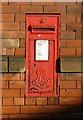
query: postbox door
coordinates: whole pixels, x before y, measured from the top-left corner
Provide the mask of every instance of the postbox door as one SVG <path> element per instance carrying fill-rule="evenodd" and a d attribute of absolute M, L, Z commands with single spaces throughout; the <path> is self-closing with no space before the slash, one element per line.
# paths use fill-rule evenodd
<path fill-rule="evenodd" d="M 29 85 L 30 83 L 29 87 L 30 85 L 30 92 L 41 92 L 46 93 L 53 92 L 55 88 L 54 79 L 55 74 L 54 69 L 55 65 L 54 60 L 55 62 L 55 58 L 54 54 L 55 56 L 54 50 L 55 44 L 53 40 L 30 40 L 30 78 L 29 78 L 30 80 Z"/>

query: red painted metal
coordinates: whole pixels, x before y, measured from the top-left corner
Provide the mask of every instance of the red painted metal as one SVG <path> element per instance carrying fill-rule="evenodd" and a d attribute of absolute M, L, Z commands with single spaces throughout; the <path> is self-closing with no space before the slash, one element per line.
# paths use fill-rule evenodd
<path fill-rule="evenodd" d="M 30 14 L 26 15 L 26 95 L 29 96 L 57 96 L 58 94 L 58 73 L 56 71 L 56 60 L 58 59 L 59 55 L 59 36 L 58 38 L 59 32 L 59 23 L 60 17 L 59 15 L 49 14 Z M 41 44 L 39 45 L 41 46 L 42 41 L 44 46 L 46 42 L 48 51 L 47 49 L 48 59 L 47 57 L 45 60 L 45 58 L 39 59 L 36 58 L 36 54 L 39 54 L 39 53 L 36 53 L 38 49 L 35 48 L 37 48 L 37 44 Z M 40 55 L 42 50 L 40 47 L 40 53 Z M 41 43 L 36 43 L 39 42 Z M 47 55 L 46 56 L 43 57 L 46 57 Z"/>

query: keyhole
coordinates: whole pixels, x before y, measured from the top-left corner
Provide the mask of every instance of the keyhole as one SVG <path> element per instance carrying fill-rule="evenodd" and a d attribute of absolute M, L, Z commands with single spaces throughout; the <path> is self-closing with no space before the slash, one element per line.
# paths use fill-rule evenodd
<path fill-rule="evenodd" d="M 34 64 L 34 68 L 36 65 L 37 64 Z"/>

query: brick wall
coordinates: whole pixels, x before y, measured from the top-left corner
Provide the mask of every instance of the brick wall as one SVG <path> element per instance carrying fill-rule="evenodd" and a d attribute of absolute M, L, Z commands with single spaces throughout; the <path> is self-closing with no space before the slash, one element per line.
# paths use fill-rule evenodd
<path fill-rule="evenodd" d="M 77 2 L 72 3 L 50 2 L 44 2 L 40 3 L 34 2 L 3 2 L 2 5 L 2 13 L 0 13 L 0 17 L 2 14 L 2 22 L 0 22 L 0 26 L 2 23 L 2 36 L 0 40 L 2 40 L 2 52 L 0 48 L 0 53 L 2 56 L 2 74 L 0 74 L 2 77 L 2 117 L 5 118 L 32 118 L 51 117 L 54 115 L 56 116 L 58 113 L 75 112 L 79 110 L 81 105 L 81 81 L 82 75 L 81 71 L 79 74 L 79 64 L 78 67 L 77 65 L 78 69 L 76 73 L 71 69 L 76 69 L 76 62 L 72 62 L 74 63 L 74 68 L 71 65 L 72 56 L 74 57 L 81 56 L 81 38 L 81 8 L 82 4 Z M 30 97 L 26 97 L 25 92 L 25 81 L 26 83 L 25 75 L 26 77 L 25 70 L 26 72 L 25 65 L 26 60 L 25 53 L 25 47 L 26 39 L 25 37 L 26 13 L 60 13 L 60 18 L 61 16 L 60 23 L 60 57 L 63 56 L 70 57 L 71 59 L 67 65 L 67 66 L 64 63 L 63 59 L 61 59 L 61 64 L 63 64 L 60 69 L 61 69 L 60 78 L 60 93 L 59 97 Z M 70 66 L 70 69 L 71 73 L 67 72 Z M 78 64 L 82 61 L 78 59 Z M 64 60 L 67 61 L 67 59 Z"/>

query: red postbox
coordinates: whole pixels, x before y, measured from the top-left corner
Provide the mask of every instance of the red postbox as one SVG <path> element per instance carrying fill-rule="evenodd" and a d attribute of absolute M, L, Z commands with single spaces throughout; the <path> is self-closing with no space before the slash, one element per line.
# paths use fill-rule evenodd
<path fill-rule="evenodd" d="M 58 38 L 59 30 L 59 15 L 52 14 L 29 14 L 27 15 L 26 16 L 26 94 L 29 96 L 57 96 L 58 94 L 58 74 L 56 71 L 56 62 L 59 56 L 59 36 Z"/>

